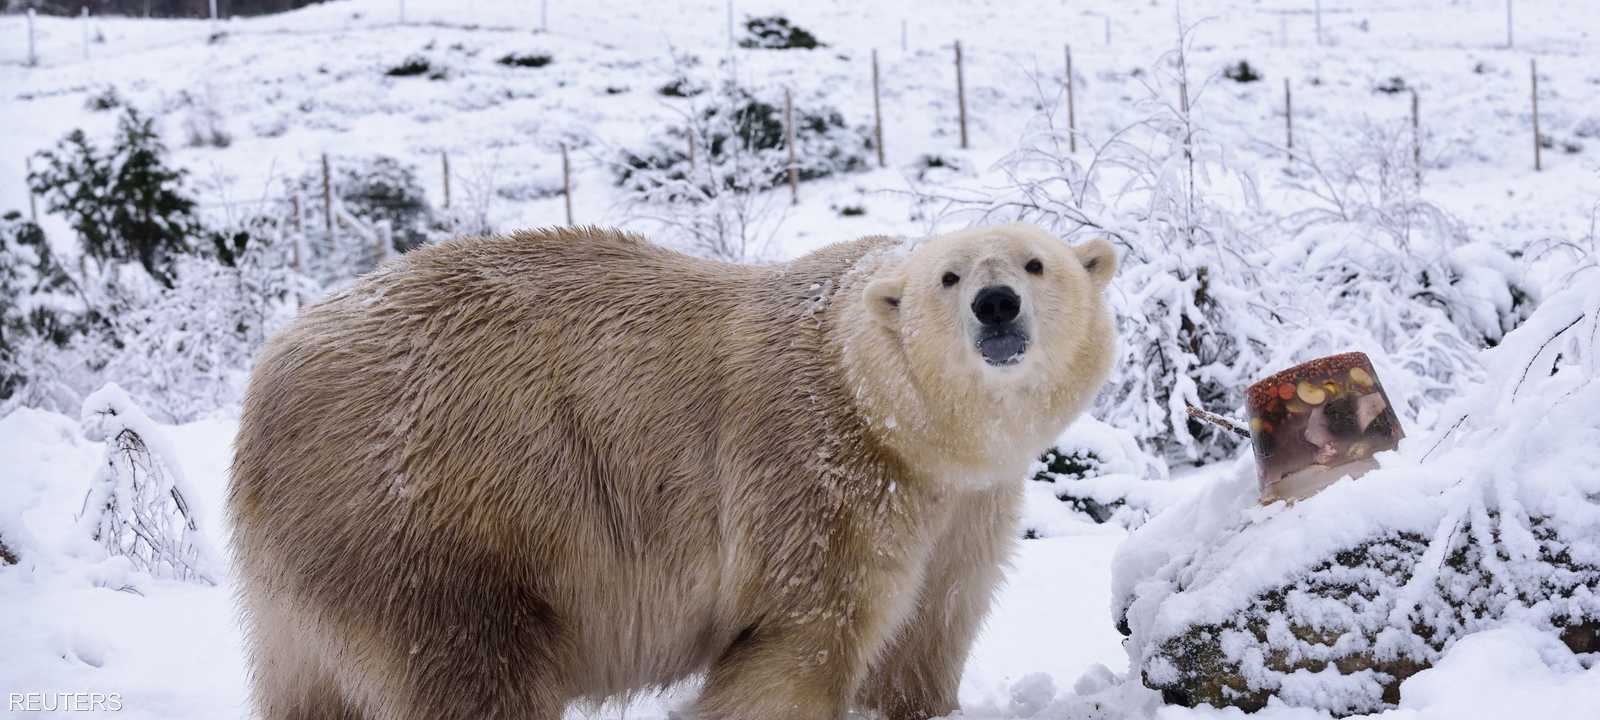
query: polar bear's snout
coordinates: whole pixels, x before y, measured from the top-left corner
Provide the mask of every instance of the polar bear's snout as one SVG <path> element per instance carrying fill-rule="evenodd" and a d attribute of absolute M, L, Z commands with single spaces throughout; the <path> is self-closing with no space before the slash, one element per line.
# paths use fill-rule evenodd
<path fill-rule="evenodd" d="M 984 327 L 1001 326 L 1011 322 L 1020 314 L 1021 306 L 1020 298 L 1009 285 L 993 285 L 984 288 L 977 293 L 971 307 L 975 316 Z"/>
<path fill-rule="evenodd" d="M 977 335 L 977 348 L 987 364 L 994 366 L 1010 365 L 1019 362 L 1028 345 L 1029 337 L 1023 323 L 1018 320 L 1022 309 L 1021 297 L 1008 285 L 991 285 L 978 290 L 971 304 L 972 314 L 979 324 Z"/>

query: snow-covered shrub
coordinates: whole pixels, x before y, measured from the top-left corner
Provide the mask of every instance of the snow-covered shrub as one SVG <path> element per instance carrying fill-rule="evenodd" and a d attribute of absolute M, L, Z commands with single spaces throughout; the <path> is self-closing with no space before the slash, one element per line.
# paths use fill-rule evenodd
<path fill-rule="evenodd" d="M 689 78 L 679 76 L 662 85 L 658 90 L 659 94 L 668 97 L 684 98 L 697 96 L 705 92 L 707 88 L 693 80 Z"/>
<path fill-rule="evenodd" d="M 302 225 L 308 236 L 307 250 L 309 257 L 303 258 L 307 272 L 324 284 L 334 284 L 370 270 L 390 254 L 405 252 L 444 236 L 449 229 L 434 210 L 412 167 L 382 155 L 363 157 L 340 156 L 330 157 L 335 220 L 333 236 L 327 236 L 321 167 L 317 164 L 289 182 L 288 193 L 301 197 Z M 375 246 L 384 227 L 391 236 L 384 249 Z"/>
<path fill-rule="evenodd" d="M 166 166 L 164 146 L 151 121 L 130 107 L 121 117 L 111 147 L 102 153 L 81 130 L 73 130 L 54 149 L 37 154 L 43 166 L 28 175 L 29 188 L 47 201 L 48 211 L 65 215 L 82 240 L 84 253 L 100 264 L 137 260 L 154 279 L 170 288 L 175 258 L 189 250 L 188 238 L 196 235 L 200 226 L 193 201 L 183 190 L 184 171 Z"/>
<path fill-rule="evenodd" d="M 208 82 L 200 89 L 193 92 L 186 90 L 180 92 L 177 102 L 184 115 L 183 123 L 187 146 L 194 147 L 228 148 L 232 142 L 232 135 L 226 128 L 226 123 L 217 98 L 215 88 Z"/>
<path fill-rule="evenodd" d="M 1411 88 L 1403 77 L 1399 76 L 1392 76 L 1378 82 L 1374 86 L 1374 92 L 1385 94 L 1393 95 L 1408 91 Z"/>
<path fill-rule="evenodd" d="M 29 345 L 40 342 L 58 346 L 66 343 L 75 330 L 76 316 L 61 310 L 63 299 L 70 305 L 71 279 L 54 256 L 45 233 L 37 224 L 23 219 L 20 213 L 12 211 L 0 217 L 0 415 L 8 410 L 8 401 L 27 383 L 36 370 L 23 362 Z"/>
<path fill-rule="evenodd" d="M 1274 370 L 1330 353 L 1361 349 L 1374 357 L 1381 373 L 1411 404 L 1411 418 L 1479 376 L 1474 351 L 1493 344 L 1527 314 L 1539 296 L 1523 277 L 1515 258 L 1488 245 L 1470 243 L 1461 224 L 1419 196 L 1409 126 L 1367 123 L 1352 143 L 1302 143 L 1283 183 L 1296 208 L 1278 217 L 1258 200 L 1253 177 L 1230 164 L 1229 148 L 1213 135 L 1201 85 L 1190 79 L 1187 47 L 1193 38 L 1185 28 L 1179 47 L 1139 76 L 1149 93 L 1136 107 L 1142 117 L 1075 157 L 1056 114 L 1060 98 L 1043 98 L 1021 146 L 998 164 L 1007 181 L 991 192 L 951 191 L 925 195 L 947 205 L 949 216 L 976 222 L 1023 220 L 1049 226 L 1070 242 L 1104 235 L 1120 246 L 1123 262 L 1108 296 L 1118 321 L 1121 349 L 1114 372 L 1094 411 L 1097 417 L 1134 433 L 1145 448 L 1172 461 L 1213 461 L 1233 456 L 1241 440 L 1185 414 L 1190 404 L 1225 412 L 1242 405 L 1242 389 Z"/>
<path fill-rule="evenodd" d="M 1120 548 L 1114 568 L 1113 616 L 1127 635 L 1131 667 L 1170 702 L 1260 708 L 1271 698 L 1341 714 L 1367 712 L 1395 704 L 1400 681 L 1434 664 L 1462 637 L 1508 624 L 1532 629 L 1581 653 L 1600 647 L 1600 475 L 1590 472 L 1600 457 L 1600 295 L 1591 284 L 1555 294 L 1498 346 L 1482 354 L 1488 376 L 1449 405 L 1439 433 L 1405 440 L 1397 452 L 1379 455 L 1380 467 L 1358 480 L 1341 482 L 1295 505 L 1258 506 L 1254 465 L 1246 458 L 1225 478 L 1146 523 Z"/>
<path fill-rule="evenodd" d="M 507 169 L 502 164 L 498 153 L 487 158 L 468 162 L 453 171 L 451 179 L 456 198 L 445 212 L 445 224 L 451 235 L 484 236 L 496 233 L 497 207 L 501 200 L 512 200 L 518 202 L 559 195 L 562 189 L 558 177 L 547 183 L 529 180 L 520 182 L 506 180 Z"/>
<path fill-rule="evenodd" d="M 618 185 L 632 192 L 684 179 L 735 188 L 747 173 L 752 175 L 747 184 L 770 188 L 787 181 L 788 153 L 782 94 L 762 91 L 726 81 L 710 99 L 693 103 L 683 126 L 671 128 L 657 136 L 646 149 L 623 151 L 614 168 Z M 872 144 L 867 128 L 849 126 L 838 108 L 796 97 L 793 111 L 797 178 L 804 181 L 865 169 Z M 742 160 L 749 167 L 736 175 L 726 172 L 704 177 L 694 176 L 688 152 L 690 135 L 695 135 L 695 165 L 704 164 L 715 167 Z"/>
<path fill-rule="evenodd" d="M 131 263 L 112 264 L 81 276 L 60 265 L 32 223 L 0 223 L 0 286 L 10 283 L 18 292 L 0 295 L 0 349 L 0 413 L 19 405 L 60 410 L 76 405 L 90 392 L 110 380 L 123 384 L 166 420 L 188 420 L 238 400 L 250 358 L 271 330 L 292 312 L 300 297 L 314 294 L 316 287 L 291 268 L 292 242 L 281 239 L 274 221 L 255 219 L 226 231 L 207 231 L 201 253 L 180 255 L 172 267 L 172 287 L 163 287 Z"/>
<path fill-rule="evenodd" d="M 617 184 L 623 188 L 623 203 L 632 219 L 658 225 L 665 241 L 695 253 L 730 261 L 757 258 L 781 221 L 787 200 L 773 191 L 786 182 L 789 163 L 782 100 L 727 81 L 713 94 L 693 99 L 681 125 L 662 132 L 645 150 L 621 150 L 614 167 Z M 870 141 L 866 128 L 848 127 L 838 109 L 797 99 L 794 109 L 796 170 L 801 181 L 865 168 Z"/>
<path fill-rule="evenodd" d="M 551 63 L 553 59 L 551 55 L 544 53 L 509 53 L 499 58 L 496 62 L 501 65 L 509 67 L 528 68 L 538 68 L 543 67 Z"/>
<path fill-rule="evenodd" d="M 414 54 L 408 56 L 398 63 L 385 70 L 384 74 L 389 77 L 412 77 L 443 71 L 435 68 L 426 56 Z"/>
<path fill-rule="evenodd" d="M 755 49 L 813 49 L 827 46 L 819 41 L 812 33 L 790 22 L 787 18 L 780 16 L 748 17 L 745 23 L 745 36 L 739 40 L 740 47 Z"/>
<path fill-rule="evenodd" d="M 1353 141 L 1342 143 L 1307 143 L 1298 149 L 1284 186 L 1305 206 L 1282 219 L 1279 231 L 1291 238 L 1274 249 L 1270 274 L 1313 286 L 1318 292 L 1304 294 L 1296 303 L 1300 314 L 1323 328 L 1317 335 L 1300 334 L 1302 356 L 1337 350 L 1341 346 L 1368 344 L 1381 351 L 1384 375 L 1404 390 L 1413 412 L 1453 396 L 1464 382 L 1479 378 L 1476 350 L 1494 345 L 1529 314 L 1539 298 L 1516 258 L 1493 246 L 1469 240 L 1461 223 L 1420 196 L 1416 183 L 1418 173 L 1407 127 L 1365 123 Z"/>
<path fill-rule="evenodd" d="M 1034 482 L 1047 487 L 1057 500 L 1094 523 L 1110 522 L 1126 527 L 1137 527 L 1153 512 L 1165 507 L 1172 492 L 1165 464 L 1144 451 L 1132 434 L 1088 416 L 1081 416 L 1063 432 L 1032 468 L 1030 491 L 1035 491 Z M 1026 537 L 1047 537 L 1053 535 L 1050 518 L 1057 513 L 1046 511 L 1038 514 L 1024 513 L 1024 529 Z"/>
<path fill-rule="evenodd" d="M 161 429 L 116 384 L 108 384 L 85 399 L 82 411 L 83 428 L 90 439 L 106 442 L 106 459 L 91 483 L 77 522 L 110 555 L 126 557 L 136 567 L 158 577 L 215 584 L 220 566 L 200 529 L 203 520 L 189 499 L 193 497 Z"/>
<path fill-rule="evenodd" d="M 104 363 L 98 375 L 125 387 L 160 416 L 174 421 L 187 421 L 240 400 L 251 359 L 273 330 L 287 321 L 298 305 L 298 297 L 315 295 L 317 287 L 291 269 L 288 242 L 278 242 L 272 223 L 258 220 L 251 226 L 217 236 L 215 255 L 183 257 L 178 264 L 176 287 L 162 290 L 133 304 L 111 318 L 116 346 L 99 348 Z"/>
<path fill-rule="evenodd" d="M 1262 80 L 1262 75 L 1246 60 L 1240 60 L 1226 66 L 1222 73 L 1223 77 L 1239 83 L 1248 83 Z"/>
<path fill-rule="evenodd" d="M 115 86 L 107 84 L 96 89 L 87 94 L 85 99 L 84 108 L 91 111 L 108 111 L 123 106 L 125 102 L 118 92 Z"/>

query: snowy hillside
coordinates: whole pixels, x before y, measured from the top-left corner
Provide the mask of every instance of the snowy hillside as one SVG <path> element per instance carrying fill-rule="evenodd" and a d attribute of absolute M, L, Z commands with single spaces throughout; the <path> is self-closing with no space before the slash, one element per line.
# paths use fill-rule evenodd
<path fill-rule="evenodd" d="M 1555 631 L 1593 621 L 1597 477 L 1594 391 L 1600 206 L 1600 12 L 1591 0 L 1516 2 L 1509 48 L 1503 0 L 1224 0 L 1180 2 L 903 2 L 348 0 L 260 18 L 212 21 L 0 16 L 0 497 L 0 692 L 118 692 L 127 718 L 245 718 L 246 680 L 221 512 L 242 387 L 254 349 L 298 310 L 397 252 L 452 236 L 567 223 L 620 225 L 687 252 L 749 262 L 776 262 L 869 233 L 913 236 L 1020 217 L 1072 241 L 1109 236 L 1124 259 L 1108 294 L 1119 318 L 1119 365 L 1092 415 L 1068 429 L 1029 485 L 1021 549 L 962 681 L 967 718 L 1241 718 L 1238 710 L 1183 707 L 1140 683 L 1189 624 L 1244 617 L 1247 592 L 1305 581 L 1322 557 L 1358 542 L 1357 532 L 1405 532 L 1425 562 L 1443 563 L 1464 515 L 1485 535 L 1462 542 L 1524 574 L 1538 544 L 1489 536 L 1489 518 L 1531 538 L 1546 517 L 1559 519 L 1579 584 L 1561 601 L 1497 591 L 1494 616 L 1461 622 L 1374 718 L 1587 718 L 1600 703 L 1600 649 L 1562 644 Z M 1369 354 L 1409 434 L 1377 474 L 1294 508 L 1255 506 L 1250 445 L 1185 417 L 1185 403 L 1235 414 L 1245 386 L 1279 368 L 1345 349 Z M 155 183 L 194 205 L 150 224 L 194 245 L 139 254 L 89 240 L 91 223 L 68 208 L 75 188 L 46 158 L 71 158 L 73 129 L 101 153 L 140 143 L 186 177 Z M 108 551 L 89 510 L 115 489 L 118 466 L 177 483 L 179 514 L 165 496 L 131 498 L 162 515 L 193 573 Z M 1314 672 L 1256 672 L 1284 689 L 1257 717 L 1309 719 L 1381 693 Z M 748 47 L 747 19 L 780 15 L 822 43 L 812 50 Z M 571 710 L 571 717 L 664 718 L 694 697 L 692 685 L 624 706 Z M 790 204 L 784 94 L 797 116 L 797 202 Z M 874 133 L 874 57 L 881 80 L 883 167 Z M 957 101 L 956 43 L 960 42 L 965 108 Z M 1385 497 L 1416 500 L 1402 511 L 1380 512 Z M 1530 382 L 1522 400 L 1495 392 Z M 148 454 L 126 451 L 130 427 Z"/>

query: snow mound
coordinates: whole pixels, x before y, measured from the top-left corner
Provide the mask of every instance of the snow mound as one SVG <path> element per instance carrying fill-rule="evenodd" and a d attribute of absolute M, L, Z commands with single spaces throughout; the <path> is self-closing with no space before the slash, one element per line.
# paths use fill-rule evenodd
<path fill-rule="evenodd" d="M 1285 703 L 1349 715 L 1404 703 L 1409 677 L 1437 664 L 1462 638 L 1512 622 L 1541 633 L 1574 653 L 1600 651 L 1600 477 L 1591 471 L 1600 461 L 1600 371 L 1600 290 L 1570 290 L 1549 298 L 1525 324 L 1484 355 L 1488 378 L 1446 409 L 1440 432 L 1407 439 L 1397 451 L 1378 455 L 1380 467 L 1357 481 L 1343 481 L 1298 504 L 1257 505 L 1253 464 L 1242 459 L 1227 476 L 1146 523 L 1120 548 L 1113 572 L 1113 614 L 1129 641 L 1130 666 L 1169 703 L 1264 708 L 1272 696 Z"/>

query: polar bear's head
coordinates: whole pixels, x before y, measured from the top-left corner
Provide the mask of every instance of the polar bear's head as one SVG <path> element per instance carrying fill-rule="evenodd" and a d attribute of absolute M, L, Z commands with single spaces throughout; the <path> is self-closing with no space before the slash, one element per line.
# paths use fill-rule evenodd
<path fill-rule="evenodd" d="M 963 467 L 991 465 L 1018 457 L 1028 462 L 1092 399 L 1109 370 L 1114 344 L 1113 330 L 1102 292 L 1115 271 L 1116 259 L 1112 245 L 1100 239 L 1074 247 L 1035 226 L 1018 224 L 972 229 L 922 240 L 898 256 L 884 259 L 864 285 L 859 301 L 865 317 L 848 354 L 869 421 L 883 424 L 886 436 L 903 450 L 943 453 Z"/>

